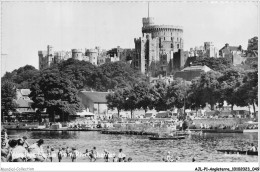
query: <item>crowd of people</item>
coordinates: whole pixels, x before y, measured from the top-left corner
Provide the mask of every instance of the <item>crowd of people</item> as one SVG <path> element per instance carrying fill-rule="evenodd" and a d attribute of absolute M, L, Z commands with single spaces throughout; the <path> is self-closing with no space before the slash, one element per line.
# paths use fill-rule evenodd
<path fill-rule="evenodd" d="M 70 122 L 69 122 L 65 125 L 69 128 L 83 129 L 86 128 L 109 128 L 113 126 L 114 125 L 110 122 L 105 121 L 107 122 L 105 122 L 99 119 L 95 120 L 96 119 L 85 119 L 81 120 L 77 120 Z"/>
<path fill-rule="evenodd" d="M 120 149 L 117 155 L 113 154 L 106 150 L 102 153 L 98 153 L 96 147 L 89 151 L 87 148 L 84 153 L 80 153 L 75 147 L 59 148 L 57 152 L 53 147 L 47 146 L 45 152 L 43 147 L 44 141 L 43 139 L 40 139 L 33 144 L 29 145 L 28 141 L 26 136 L 16 139 L 9 139 L 6 130 L 1 130 L 1 161 L 4 162 L 46 162 L 44 161 L 51 162 L 56 161 L 61 162 L 65 158 L 70 158 L 71 162 L 75 162 L 81 157 L 85 157 L 85 160 L 91 162 L 96 162 L 99 158 L 99 160 L 103 159 L 104 162 L 131 162 L 133 158 L 129 157 L 127 158 L 122 149 Z"/>

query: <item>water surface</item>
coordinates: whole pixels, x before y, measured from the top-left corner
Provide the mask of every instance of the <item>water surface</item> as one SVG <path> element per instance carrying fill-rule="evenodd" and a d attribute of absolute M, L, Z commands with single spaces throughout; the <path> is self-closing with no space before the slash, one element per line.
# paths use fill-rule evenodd
<path fill-rule="evenodd" d="M 11 137 L 16 138 L 27 135 L 29 144 L 32 144 L 41 138 L 45 140 L 44 149 L 48 145 L 57 149 L 61 147 L 76 147 L 80 152 L 84 152 L 87 149 L 91 150 L 95 146 L 98 152 L 102 153 L 105 149 L 112 153 L 117 154 L 119 149 L 122 148 L 127 157 L 132 157 L 134 162 L 155 162 L 162 161 L 163 156 L 165 156 L 168 151 L 172 151 L 172 155 L 180 158 L 179 162 L 191 162 L 194 156 L 197 162 L 258 162 L 258 156 L 236 155 L 226 155 L 222 153 L 218 153 L 216 149 L 248 149 L 251 142 L 258 146 L 258 133 L 206 133 L 202 135 L 193 135 L 189 136 L 185 139 L 176 141 L 174 140 L 160 140 L 156 141 L 148 139 L 148 136 L 134 135 L 113 135 L 101 134 L 95 131 L 91 132 L 77 131 L 59 131 L 55 132 L 45 131 L 20 131 L 12 130 L 7 132 Z M 85 158 L 77 160 L 80 161 L 85 161 Z"/>

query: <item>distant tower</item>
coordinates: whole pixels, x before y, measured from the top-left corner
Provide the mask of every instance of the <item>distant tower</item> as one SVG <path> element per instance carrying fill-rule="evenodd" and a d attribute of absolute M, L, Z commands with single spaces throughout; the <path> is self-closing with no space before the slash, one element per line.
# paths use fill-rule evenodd
<path fill-rule="evenodd" d="M 184 41 L 183 40 L 183 29 L 181 26 L 165 25 L 158 25 L 154 22 L 154 18 L 150 16 L 150 7 L 148 1 L 148 16 L 142 19 L 142 25 L 143 23 L 142 32 L 142 37 L 138 39 L 135 39 L 136 58 L 133 59 L 133 67 L 139 69 L 143 73 L 148 75 L 155 76 L 159 73 L 163 73 L 166 75 L 180 68 L 180 63 L 183 59 L 182 54 Z"/>
<path fill-rule="evenodd" d="M 53 56 L 53 46 L 49 45 L 47 47 L 47 53 L 49 56 Z"/>
<path fill-rule="evenodd" d="M 82 51 L 79 49 L 72 49 L 72 57 L 73 59 L 82 60 Z"/>
<path fill-rule="evenodd" d="M 98 50 L 96 49 L 87 49 L 85 53 L 85 55 L 89 57 L 89 62 L 93 64 L 93 65 L 97 65 Z"/>

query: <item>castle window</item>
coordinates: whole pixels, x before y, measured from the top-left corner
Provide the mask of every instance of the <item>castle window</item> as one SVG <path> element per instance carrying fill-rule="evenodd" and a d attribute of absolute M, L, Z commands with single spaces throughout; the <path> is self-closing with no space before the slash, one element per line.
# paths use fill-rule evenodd
<path fill-rule="evenodd" d="M 177 49 L 179 49 L 179 44 L 177 44 Z"/>
<path fill-rule="evenodd" d="M 171 37 L 171 41 L 173 41 L 173 37 Z"/>
<path fill-rule="evenodd" d="M 165 36 L 164 39 L 165 41 Z"/>
<path fill-rule="evenodd" d="M 171 48 L 173 48 L 173 43 L 171 43 Z"/>

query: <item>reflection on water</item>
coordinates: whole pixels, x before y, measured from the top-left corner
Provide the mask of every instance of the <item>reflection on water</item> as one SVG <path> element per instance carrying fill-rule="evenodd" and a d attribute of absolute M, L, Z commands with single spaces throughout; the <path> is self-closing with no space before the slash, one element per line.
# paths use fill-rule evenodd
<path fill-rule="evenodd" d="M 131 156 L 135 162 L 149 162 L 162 161 L 162 158 L 169 150 L 176 156 L 180 157 L 180 162 L 190 162 L 194 156 L 197 162 L 257 162 L 259 156 L 233 155 L 226 155 L 222 153 L 218 153 L 216 149 L 238 149 L 240 150 L 249 148 L 250 143 L 254 143 L 258 146 L 258 133 L 206 133 L 201 136 L 195 135 L 188 136 L 187 139 L 177 141 L 171 140 L 157 140 L 159 141 L 149 140 L 147 136 L 132 135 L 108 135 L 97 132 L 69 131 L 59 131 L 55 132 L 43 131 L 14 131 L 8 131 L 9 136 L 16 138 L 24 135 L 28 137 L 28 142 L 32 144 L 37 140 L 41 138 L 45 140 L 45 146 L 49 145 L 57 149 L 61 147 L 71 147 L 75 146 L 78 150 L 83 152 L 87 149 L 91 149 L 96 145 L 98 152 L 103 152 L 106 148 L 109 152 L 118 153 L 119 148 L 122 148 L 127 156 Z"/>

